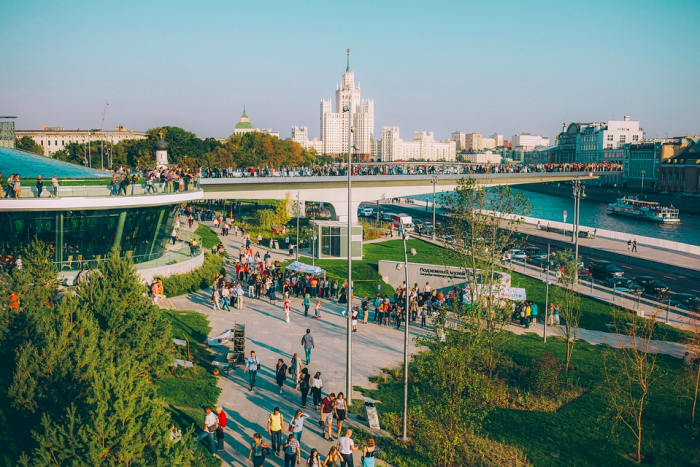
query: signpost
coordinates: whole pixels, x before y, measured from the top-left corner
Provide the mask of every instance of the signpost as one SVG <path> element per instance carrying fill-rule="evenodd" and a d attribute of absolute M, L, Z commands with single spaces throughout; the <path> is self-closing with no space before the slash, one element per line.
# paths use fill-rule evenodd
<path fill-rule="evenodd" d="M 565 224 L 567 219 L 568 213 L 568 212 L 569 211 L 565 210 L 563 212 L 563 221 Z"/>

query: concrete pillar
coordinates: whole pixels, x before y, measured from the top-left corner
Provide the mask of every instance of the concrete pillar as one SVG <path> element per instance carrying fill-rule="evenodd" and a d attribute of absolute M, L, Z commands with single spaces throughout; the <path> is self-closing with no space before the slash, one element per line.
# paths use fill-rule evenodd
<path fill-rule="evenodd" d="M 348 218 L 348 211 L 351 216 L 352 223 L 357 223 L 358 219 L 357 212 L 361 201 L 353 201 L 352 205 L 350 210 L 348 210 L 348 205 L 347 201 L 339 201 L 330 203 L 333 207 L 335 214 L 332 219 L 340 221 L 347 222 Z"/>

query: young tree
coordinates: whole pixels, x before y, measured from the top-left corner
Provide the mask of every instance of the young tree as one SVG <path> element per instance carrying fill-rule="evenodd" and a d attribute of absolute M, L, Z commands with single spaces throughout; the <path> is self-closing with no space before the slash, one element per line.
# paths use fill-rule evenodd
<path fill-rule="evenodd" d="M 297 214 L 298 204 L 296 201 L 292 202 L 290 192 L 286 192 L 285 197 L 278 201 L 275 212 L 274 222 L 279 225 L 286 225 L 290 220 L 290 210 L 295 217 Z"/>
<path fill-rule="evenodd" d="M 489 188 L 480 186 L 474 178 L 462 178 L 453 193 L 448 197 L 447 204 L 450 214 L 449 224 L 454 235 L 455 243 L 446 243 L 450 250 L 449 259 L 461 265 L 467 272 L 466 292 L 468 304 L 462 315 L 462 320 L 469 330 L 482 338 L 484 352 L 482 362 L 492 378 L 498 361 L 498 349 L 503 339 L 503 328 L 510 322 L 510 310 L 505 305 L 505 301 L 499 298 L 499 292 L 503 286 L 500 273 L 504 271 L 501 261 L 503 251 L 513 246 L 523 215 L 527 215 L 531 208 L 525 194 L 514 192 L 508 185 Z"/>
<path fill-rule="evenodd" d="M 610 409 L 616 423 L 622 423 L 632 434 L 636 441 L 636 453 L 629 456 L 639 464 L 643 461 L 642 450 L 644 415 L 648 407 L 648 397 L 656 379 L 657 354 L 650 348 L 655 330 L 656 314 L 649 319 L 638 319 L 634 316 L 629 320 L 630 315 L 625 311 L 614 309 L 613 314 L 617 338 L 620 349 L 610 349 L 605 355 L 604 362 L 606 399 L 610 402 Z"/>
<path fill-rule="evenodd" d="M 682 387 L 687 391 L 689 398 L 692 402 L 690 411 L 691 425 L 695 425 L 696 413 L 698 402 L 698 396 L 700 392 L 700 365 L 694 362 L 700 354 L 700 318 L 695 313 L 689 320 L 689 324 L 693 333 L 691 337 L 687 342 L 688 352 L 684 360 L 684 373 L 679 382 Z"/>
<path fill-rule="evenodd" d="M 566 342 L 565 372 L 568 376 L 570 365 L 578 333 L 579 326 L 582 315 L 581 300 L 580 296 L 575 289 L 576 280 L 578 276 L 578 267 L 572 255 L 563 255 L 558 257 L 560 260 L 558 267 L 562 269 L 562 284 L 554 289 L 553 298 L 555 303 L 558 303 L 560 308 L 559 312 L 560 318 L 563 322 L 559 329 Z"/>

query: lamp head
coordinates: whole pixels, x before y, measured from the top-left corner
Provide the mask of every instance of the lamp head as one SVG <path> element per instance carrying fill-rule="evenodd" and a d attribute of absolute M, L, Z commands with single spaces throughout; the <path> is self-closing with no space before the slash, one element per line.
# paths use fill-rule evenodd
<path fill-rule="evenodd" d="M 413 256 L 415 256 L 417 254 L 417 250 L 416 252 L 415 248 L 411 248 L 410 250 L 410 254 Z"/>

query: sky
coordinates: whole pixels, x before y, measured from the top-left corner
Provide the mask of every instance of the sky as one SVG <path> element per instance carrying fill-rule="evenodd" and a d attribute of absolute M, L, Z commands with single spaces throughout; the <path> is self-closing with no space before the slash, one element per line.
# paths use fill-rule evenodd
<path fill-rule="evenodd" d="M 383 126 L 399 126 L 403 139 L 410 139 L 414 131 L 434 131 L 437 139 L 446 139 L 454 131 L 504 134 L 507 139 L 520 132 L 556 137 L 564 122 L 596 122 L 628 116 L 641 122 L 649 138 L 700 133 L 700 0 L 589 0 L 585 2 L 551 0 L 429 1 L 253 1 L 223 0 L 190 1 L 124 0 L 118 2 L 5 0 L 0 5 L 0 115 L 15 115 L 17 129 L 40 129 L 43 124 L 73 129 L 99 128 L 105 101 L 109 101 L 104 128 L 120 125 L 139 131 L 165 125 L 180 126 L 202 137 L 229 137 L 245 106 L 253 125 L 279 131 L 282 138 L 289 137 L 292 125 L 307 125 L 311 136 L 319 136 L 319 103 L 321 98 L 334 99 L 335 86 L 345 68 L 347 47 L 351 49 L 351 66 L 364 97 L 375 100 L 375 136 Z"/>

